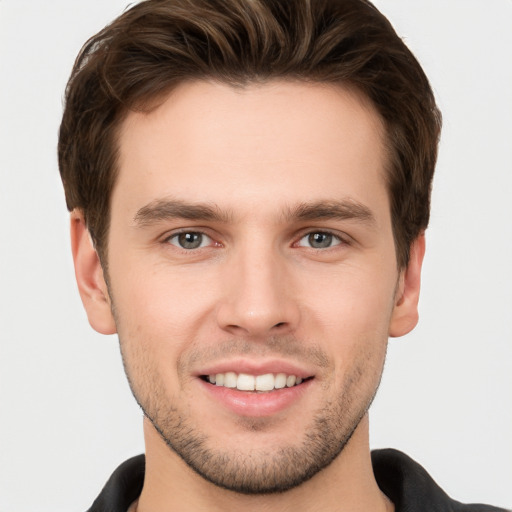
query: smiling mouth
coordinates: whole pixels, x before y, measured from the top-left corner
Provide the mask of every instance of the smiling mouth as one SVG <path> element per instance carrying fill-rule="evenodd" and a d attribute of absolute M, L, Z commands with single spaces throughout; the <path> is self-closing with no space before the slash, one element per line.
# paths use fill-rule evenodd
<path fill-rule="evenodd" d="M 313 378 L 314 377 L 301 378 L 291 374 L 279 373 L 275 374 L 269 373 L 261 375 L 253 375 L 241 373 L 229 372 L 210 375 L 205 375 L 201 376 L 202 380 L 216 386 L 236 389 L 240 391 L 269 392 L 281 389 L 295 387 Z"/>

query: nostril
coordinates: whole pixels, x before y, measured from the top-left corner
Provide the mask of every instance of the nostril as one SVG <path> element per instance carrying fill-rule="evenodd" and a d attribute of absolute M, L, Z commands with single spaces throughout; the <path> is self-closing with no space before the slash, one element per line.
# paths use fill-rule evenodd
<path fill-rule="evenodd" d="M 285 322 L 280 322 L 276 324 L 275 323 L 274 327 L 277 328 L 281 327 L 285 325 Z"/>

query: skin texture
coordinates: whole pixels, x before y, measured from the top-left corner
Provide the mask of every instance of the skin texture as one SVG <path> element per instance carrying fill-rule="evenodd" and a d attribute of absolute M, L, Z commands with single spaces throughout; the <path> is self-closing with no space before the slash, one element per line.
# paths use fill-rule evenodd
<path fill-rule="evenodd" d="M 385 176 L 384 130 L 377 114 L 359 94 L 340 87 L 282 82 L 235 89 L 226 85 L 198 82 L 181 85 L 150 114 L 129 113 L 120 132 L 119 176 L 112 197 L 108 253 L 108 288 L 79 211 L 72 214 L 72 239 L 78 285 L 92 326 L 101 333 L 119 333 L 124 364 L 134 395 L 146 414 L 147 475 L 138 510 L 158 510 L 187 504 L 186 510 L 243 506 L 248 509 L 305 510 L 384 510 L 392 506 L 376 487 L 369 460 L 367 411 L 379 384 L 389 336 L 402 336 L 415 326 L 424 243 L 422 236 L 413 244 L 408 268 L 397 269 Z M 200 377 L 218 370 L 248 371 L 257 374 L 281 368 L 309 378 L 281 404 L 266 396 L 245 407 L 243 403 L 245 392 L 233 392 L 227 400 Z M 197 248 L 183 249 L 184 235 L 201 243 Z M 323 242 L 317 247 L 313 233 Z"/>

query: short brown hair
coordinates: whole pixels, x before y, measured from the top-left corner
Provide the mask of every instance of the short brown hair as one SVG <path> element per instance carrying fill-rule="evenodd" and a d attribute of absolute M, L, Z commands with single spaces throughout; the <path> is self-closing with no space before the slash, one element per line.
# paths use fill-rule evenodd
<path fill-rule="evenodd" d="M 408 262 L 410 244 L 426 229 L 429 220 L 431 184 L 436 160 L 441 120 L 429 82 L 418 62 L 395 32 L 388 20 L 368 0 L 146 0 L 134 6 L 87 42 L 77 58 L 66 90 L 64 115 L 60 129 L 58 152 L 60 172 L 63 180 L 68 209 L 81 209 L 103 265 L 106 261 L 110 198 L 117 171 L 117 135 L 120 124 L 130 110 L 148 111 L 155 102 L 179 83 L 189 80 L 211 79 L 236 86 L 285 78 L 304 81 L 345 84 L 354 87 L 368 97 L 384 121 L 389 156 L 387 179 L 398 266 L 403 268 Z"/>

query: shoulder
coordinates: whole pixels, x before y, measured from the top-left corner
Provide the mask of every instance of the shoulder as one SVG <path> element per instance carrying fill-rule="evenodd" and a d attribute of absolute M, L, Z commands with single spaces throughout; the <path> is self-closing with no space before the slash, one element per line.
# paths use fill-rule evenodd
<path fill-rule="evenodd" d="M 139 455 L 125 461 L 115 470 L 94 502 L 87 512 L 127 512 L 132 503 L 138 498 L 142 490 L 145 471 L 145 455 Z"/>
<path fill-rule="evenodd" d="M 405 454 L 399 451 L 390 449 L 372 451 L 372 461 L 375 477 L 380 488 L 394 503 L 396 512 L 421 512 L 425 511 L 446 512 L 506 512 L 505 510 L 488 505 L 480 504 L 464 504 L 450 498 L 436 483 L 423 467 Z"/>

